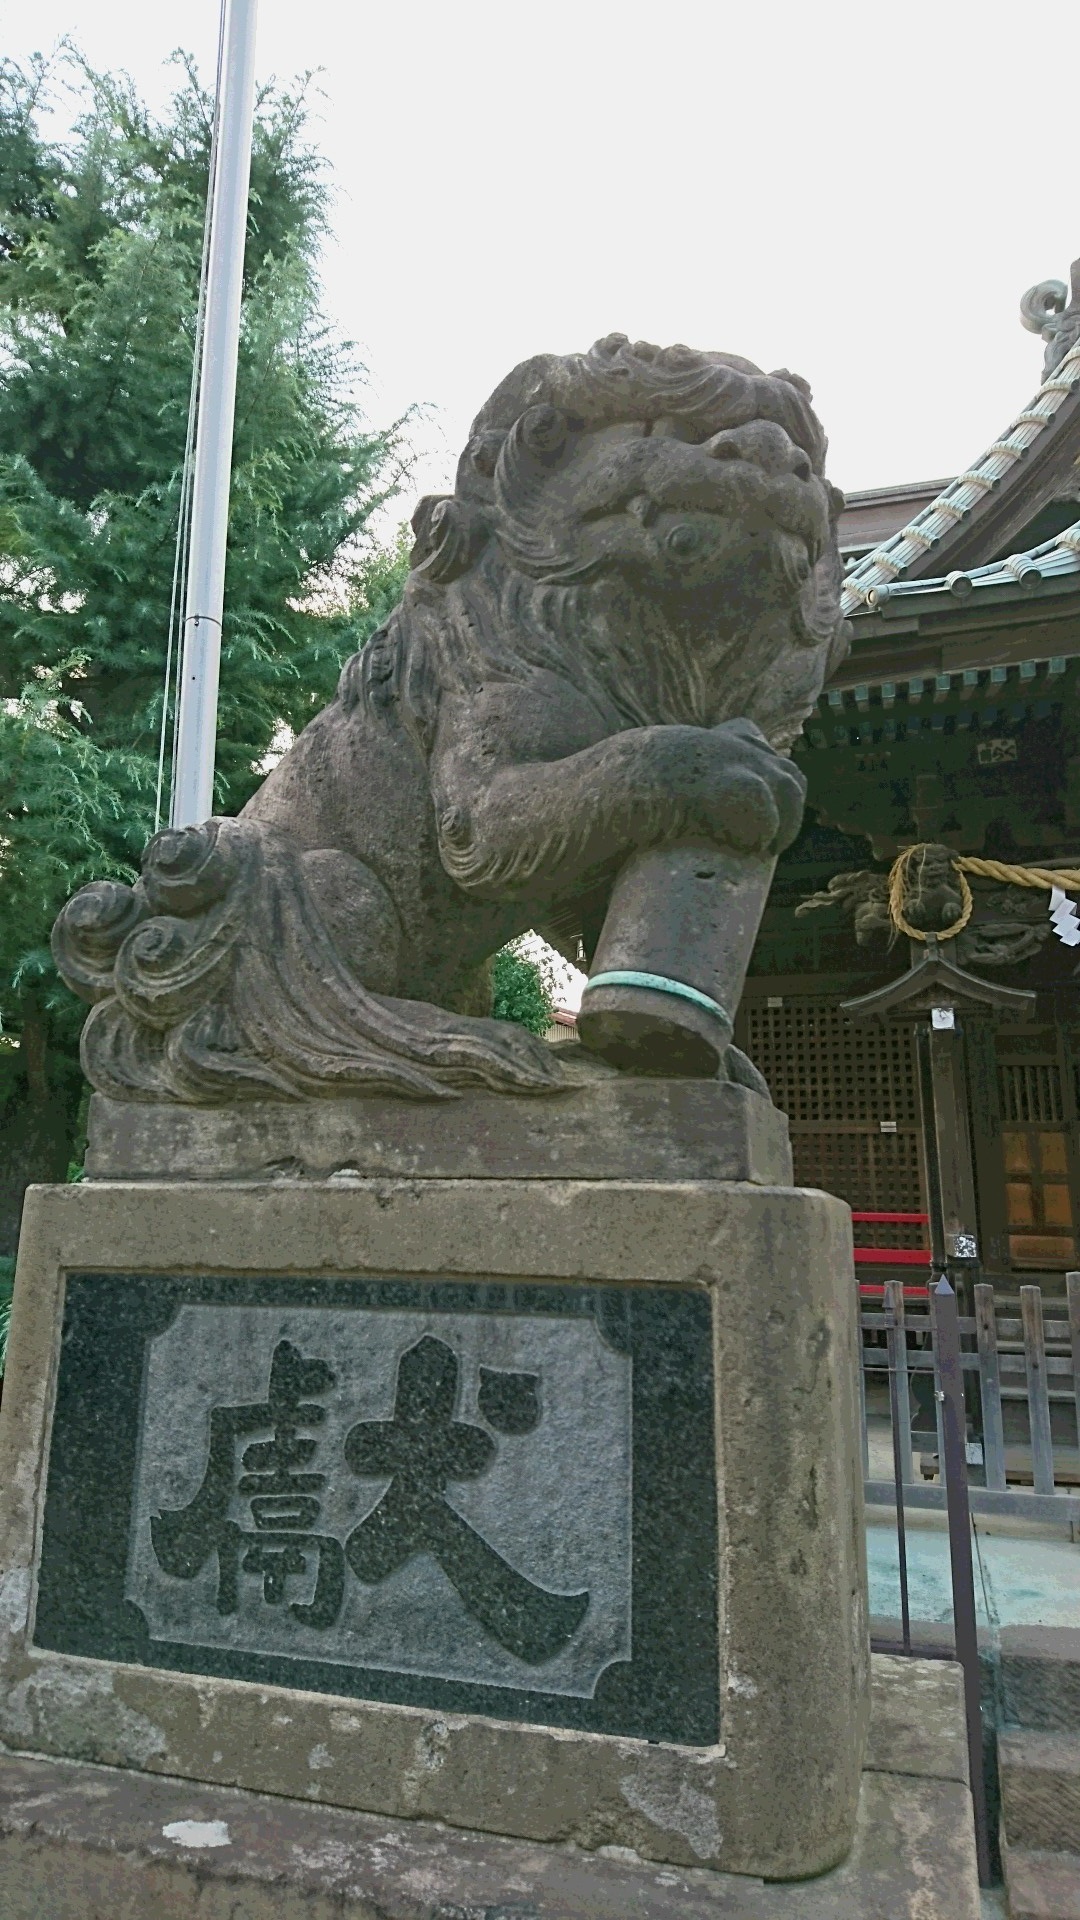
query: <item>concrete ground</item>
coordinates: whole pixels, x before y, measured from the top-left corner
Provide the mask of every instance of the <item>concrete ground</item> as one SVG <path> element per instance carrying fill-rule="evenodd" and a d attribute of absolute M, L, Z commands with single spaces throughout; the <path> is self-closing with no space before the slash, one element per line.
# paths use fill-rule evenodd
<path fill-rule="evenodd" d="M 992 1630 L 1009 1625 L 1075 1626 L 1080 1620 L 1080 1543 L 1072 1541 L 1064 1528 L 1056 1531 L 1027 1521 L 974 1516 L 974 1540 L 976 1600 L 979 1624 Z M 906 1518 L 910 1612 L 913 1621 L 944 1622 L 952 1620 L 947 1525 L 945 1514 L 908 1508 Z M 900 1606 L 896 1524 L 893 1509 L 866 1509 L 871 1615 L 899 1618 Z M 888 1420 L 872 1411 L 868 1423 L 870 1477 L 891 1482 L 893 1468 Z"/>
<path fill-rule="evenodd" d="M 977 1518 L 974 1527 L 976 1605 L 979 1624 L 992 1630 L 1008 1625 L 1075 1626 L 1080 1619 L 1080 1545 L 1017 1522 L 1006 1534 L 1001 1524 Z M 910 1612 L 913 1621 L 951 1622 L 952 1608 L 947 1528 L 944 1514 L 908 1510 L 906 1533 Z M 867 1511 L 867 1540 L 871 1614 L 896 1619 L 901 1614 L 895 1514 L 889 1509 Z"/>
<path fill-rule="evenodd" d="M 976 1606 L 979 1625 L 993 1644 L 1001 1627 L 1026 1625 L 1076 1626 L 1080 1619 L 1080 1544 L 1071 1539 L 1066 1528 L 1053 1529 L 1021 1520 L 972 1517 Z M 946 1514 L 908 1508 L 905 1516 L 910 1612 L 916 1634 L 920 1623 L 952 1625 L 952 1603 Z M 866 1528 L 871 1614 L 895 1623 L 901 1614 L 895 1511 L 885 1508 L 868 1508 Z M 893 1469 L 889 1420 L 871 1410 L 868 1427 L 871 1478 L 891 1482 Z M 1008 1920 L 1009 1910 L 1004 1888 L 996 1887 L 981 1894 L 981 1920 Z"/>

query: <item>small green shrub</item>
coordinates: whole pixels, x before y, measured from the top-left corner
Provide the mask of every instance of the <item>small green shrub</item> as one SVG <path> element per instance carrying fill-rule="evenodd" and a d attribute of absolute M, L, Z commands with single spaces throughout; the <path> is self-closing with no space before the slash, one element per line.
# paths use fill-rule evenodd
<path fill-rule="evenodd" d="M 553 1002 L 541 970 L 534 962 L 510 945 L 500 950 L 494 957 L 492 973 L 494 1017 L 519 1023 L 535 1034 L 542 1035 L 552 1021 Z"/>

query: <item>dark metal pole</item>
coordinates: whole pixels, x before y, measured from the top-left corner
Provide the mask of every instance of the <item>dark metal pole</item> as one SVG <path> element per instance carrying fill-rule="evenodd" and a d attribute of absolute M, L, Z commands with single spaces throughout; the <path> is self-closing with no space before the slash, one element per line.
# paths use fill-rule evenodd
<path fill-rule="evenodd" d="M 942 1187 L 936 1120 L 934 1076 L 930 1050 L 930 1030 L 921 1023 L 916 1030 L 916 1043 L 919 1072 L 919 1087 L 923 1137 L 932 1271 L 944 1273 L 947 1264 Z"/>
<path fill-rule="evenodd" d="M 946 1275 L 942 1274 L 932 1293 L 935 1340 L 940 1385 L 944 1458 L 956 1655 L 963 1671 L 966 1721 L 979 1879 L 983 1887 L 991 1885 L 989 1838 L 984 1776 L 980 1675 L 966 1460 L 966 1424 L 957 1297 Z"/>
<path fill-rule="evenodd" d="M 906 1527 L 903 1464 L 900 1421 L 903 1416 L 910 1424 L 910 1405 L 901 1410 L 897 1344 L 907 1336 L 898 1321 L 892 1288 L 886 1284 L 884 1295 L 889 1368 L 890 1408 L 897 1532 L 903 1652 L 908 1656 L 912 1652 L 906 1540 Z M 906 1387 L 907 1376 L 905 1367 L 904 1374 Z"/>

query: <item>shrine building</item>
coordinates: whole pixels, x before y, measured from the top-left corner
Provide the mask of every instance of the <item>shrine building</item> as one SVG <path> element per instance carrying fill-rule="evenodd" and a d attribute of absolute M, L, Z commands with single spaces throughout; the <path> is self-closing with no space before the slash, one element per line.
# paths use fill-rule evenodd
<path fill-rule="evenodd" d="M 1059 1293 L 1066 1271 L 1080 1266 L 1080 946 L 1071 903 L 1080 898 L 1080 261 L 1069 289 L 1050 281 L 1024 297 L 1023 321 L 1046 340 L 1043 384 L 965 471 L 949 480 L 853 493 L 840 524 L 852 650 L 795 745 L 809 784 L 805 826 L 779 863 L 739 1017 L 737 1037 L 790 1117 L 796 1183 L 841 1194 L 858 1214 L 927 1214 L 927 1168 L 947 1153 L 946 1254 L 1011 1293 L 1031 1280 Z M 917 1265 L 927 1230 L 919 1221 L 856 1220 L 861 1279 L 927 1278 Z M 908 970 L 932 960 L 941 979 L 966 976 L 968 987 L 912 1019 Z M 954 1080 L 937 1094 L 938 1154 L 927 1154 L 923 1128 L 934 1124 L 932 1024 L 950 1025 Z M 845 1005 L 899 983 L 890 1005 L 868 1015 Z M 1060 894 L 1048 890 L 1056 869 L 1067 875 Z M 897 875 L 898 856 L 915 849 Z"/>

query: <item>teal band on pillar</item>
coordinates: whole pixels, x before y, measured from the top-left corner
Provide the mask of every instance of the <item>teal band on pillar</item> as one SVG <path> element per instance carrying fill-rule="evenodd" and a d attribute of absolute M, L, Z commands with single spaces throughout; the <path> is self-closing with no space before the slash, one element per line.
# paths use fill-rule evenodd
<path fill-rule="evenodd" d="M 624 986 L 657 990 L 689 1001 L 700 1006 L 719 1018 L 730 1027 L 733 1023 L 724 1007 L 706 994 L 684 983 L 665 976 L 631 970 L 611 970 L 590 977 L 582 993 L 601 986 Z"/>

